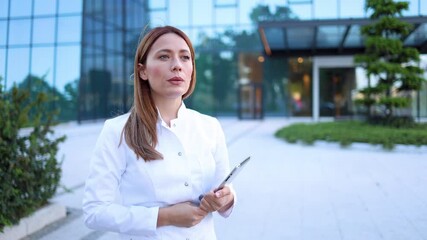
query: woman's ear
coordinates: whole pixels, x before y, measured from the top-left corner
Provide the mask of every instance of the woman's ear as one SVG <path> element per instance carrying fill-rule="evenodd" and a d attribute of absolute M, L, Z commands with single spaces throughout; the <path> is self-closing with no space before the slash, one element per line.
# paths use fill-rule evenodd
<path fill-rule="evenodd" d="M 143 80 L 148 80 L 148 75 L 147 77 L 145 66 L 143 64 L 139 63 L 138 64 L 138 70 L 139 78 Z"/>

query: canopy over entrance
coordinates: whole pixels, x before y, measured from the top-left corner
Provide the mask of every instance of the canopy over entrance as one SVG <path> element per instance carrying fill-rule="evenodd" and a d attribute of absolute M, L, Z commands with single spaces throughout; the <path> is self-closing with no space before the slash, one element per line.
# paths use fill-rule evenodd
<path fill-rule="evenodd" d="M 364 37 L 360 34 L 361 27 L 372 22 L 374 20 L 363 18 L 365 19 L 346 19 L 324 20 L 293 20 L 271 21 L 259 22 L 258 29 L 263 45 L 266 55 L 305 56 L 338 55 L 351 55 L 364 52 Z M 414 25 L 413 30 L 403 39 L 405 46 L 409 46 L 417 48 L 422 53 L 427 53 L 427 17 L 422 16 L 418 17 L 406 17 L 401 19 Z"/>

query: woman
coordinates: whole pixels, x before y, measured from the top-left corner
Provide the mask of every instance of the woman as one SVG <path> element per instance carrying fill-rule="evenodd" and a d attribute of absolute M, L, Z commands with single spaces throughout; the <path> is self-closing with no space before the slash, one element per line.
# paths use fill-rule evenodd
<path fill-rule="evenodd" d="M 120 232 L 123 239 L 216 239 L 214 228 L 212 213 L 217 212 L 224 217 L 228 217 L 234 205 L 234 193 L 229 186 L 214 192 L 214 187 L 224 179 L 229 170 L 228 152 L 222 128 L 216 119 L 186 108 L 183 100 L 193 92 L 196 82 L 195 59 L 194 49 L 188 37 L 179 29 L 169 26 L 153 28 L 140 42 L 136 53 L 134 67 L 134 105 L 129 113 L 117 117 L 106 121 L 98 139 L 91 162 L 90 173 L 86 182 L 83 204 L 85 223 L 90 228 L 98 230 Z M 203 200 L 198 200 L 199 194 L 204 194 Z"/>

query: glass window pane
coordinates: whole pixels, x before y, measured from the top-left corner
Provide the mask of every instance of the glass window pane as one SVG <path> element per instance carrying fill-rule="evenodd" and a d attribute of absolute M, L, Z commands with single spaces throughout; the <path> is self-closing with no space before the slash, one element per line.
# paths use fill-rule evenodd
<path fill-rule="evenodd" d="M 7 41 L 7 21 L 0 21 L 0 46 L 5 46 Z"/>
<path fill-rule="evenodd" d="M 6 60 L 5 62 L 6 53 L 6 49 L 2 48 L 0 48 L 0 84 L 1 84 L 3 88 L 4 87 L 5 73 L 5 68 Z"/>
<path fill-rule="evenodd" d="M 201 26 L 212 25 L 212 4 L 205 3 L 204 1 L 194 1 L 192 2 L 193 8 L 193 13 L 192 11 L 193 17 L 193 24 L 196 26 Z"/>
<path fill-rule="evenodd" d="M 30 42 L 30 30 L 31 26 L 30 23 L 30 19 L 25 19 L 23 20 L 10 20 L 9 42 L 10 45 L 16 45 L 29 44 Z"/>
<path fill-rule="evenodd" d="M 345 47 L 363 47 L 364 41 L 364 37 L 360 34 L 361 28 L 359 25 L 353 25 L 350 29 L 350 31 L 348 35 L 344 44 Z"/>
<path fill-rule="evenodd" d="M 149 2 L 149 9 L 163 9 L 167 8 L 167 4 L 166 0 L 152 0 L 150 1 Z"/>
<path fill-rule="evenodd" d="M 80 73 L 80 54 L 81 50 L 80 46 L 62 46 L 57 48 L 57 54 L 56 71 L 55 82 L 55 86 L 59 92 L 64 92 L 64 88 L 66 84 L 75 80 L 79 79 Z"/>
<path fill-rule="evenodd" d="M 403 12 L 403 15 L 406 16 L 418 16 L 420 14 L 419 3 L 418 5 L 419 0 L 407 0 L 405 1 L 409 3 L 409 7 L 408 10 Z"/>
<path fill-rule="evenodd" d="M 169 23 L 167 13 L 164 11 L 153 11 L 155 12 L 150 12 L 150 23 L 149 23 L 151 27 L 154 27 L 168 25 Z"/>
<path fill-rule="evenodd" d="M 340 18 L 360 18 L 365 17 L 365 12 L 364 8 L 365 2 L 364 0 L 355 0 L 349 1 L 341 0 L 339 8 L 340 12 Z"/>
<path fill-rule="evenodd" d="M 116 18 L 118 9 L 116 6 L 115 2 L 112 1 L 108 4 L 104 4 L 103 13 L 105 10 L 105 16 L 108 16 L 106 17 L 102 16 L 104 15 L 99 15 L 100 18 L 101 16 L 105 19 L 106 25 L 110 26 L 111 27 L 115 25 L 116 23 Z"/>
<path fill-rule="evenodd" d="M 334 68 L 319 68 L 319 110 L 320 116 L 336 117 L 340 117 L 353 115 L 356 110 L 354 103 L 354 93 L 356 89 L 355 70 L 354 68 Z"/>
<path fill-rule="evenodd" d="M 106 46 L 108 50 L 112 51 L 116 50 L 115 47 L 115 46 L 117 42 L 117 35 L 118 33 L 112 30 L 110 30 L 106 32 Z"/>
<path fill-rule="evenodd" d="M 57 1 L 55 0 L 34 0 L 34 15 L 51 15 L 56 13 L 56 5 Z"/>
<path fill-rule="evenodd" d="M 33 32 L 33 42 L 34 44 L 43 43 L 54 43 L 54 39 L 55 35 L 54 36 L 55 30 L 55 18 L 40 18 L 38 19 L 34 19 Z"/>
<path fill-rule="evenodd" d="M 183 1 L 170 1 L 170 6 L 169 10 L 170 22 L 174 24 L 176 26 L 186 26 L 190 25 L 190 13 L 191 9 L 190 8 L 189 2 L 190 1 L 187 0 Z M 179 11 L 176 10 L 180 9 L 179 10 Z"/>
<path fill-rule="evenodd" d="M 214 0 L 215 4 L 218 6 L 224 6 L 237 5 L 237 1 L 239 0 Z"/>
<path fill-rule="evenodd" d="M 0 1 L 0 18 L 6 18 L 8 15 L 9 1 Z"/>
<path fill-rule="evenodd" d="M 426 43 L 427 39 L 427 23 L 424 23 L 421 25 L 412 32 L 405 41 L 404 43 L 407 45 L 412 46 L 419 45 L 417 46 L 422 46 L 425 41 Z"/>
<path fill-rule="evenodd" d="M 291 99 L 291 110 L 293 116 L 311 116 L 312 114 L 312 62 L 310 58 L 304 58 L 300 57 L 298 58 L 289 58 L 288 92 L 289 90 L 288 95 Z"/>
<path fill-rule="evenodd" d="M 80 42 L 81 40 L 81 16 L 76 16 L 78 17 L 59 17 L 58 20 L 58 41 L 59 43 L 68 42 Z"/>
<path fill-rule="evenodd" d="M 321 1 L 314 1 L 314 10 L 315 14 L 314 14 L 316 19 L 330 19 L 337 18 L 338 16 L 338 7 L 337 0 L 323 0 Z"/>
<path fill-rule="evenodd" d="M 289 28 L 287 29 L 287 33 L 289 48 L 292 49 L 308 49 L 312 47 L 313 41 L 314 29 L 309 27 L 301 27 L 299 28 Z"/>
<path fill-rule="evenodd" d="M 114 5 L 115 9 L 116 9 L 115 12 L 114 16 L 111 20 L 115 25 L 119 27 L 123 27 L 123 14 L 131 14 L 129 13 L 122 12 L 124 11 L 124 6 L 121 2 L 117 2 L 117 0 Z"/>
<path fill-rule="evenodd" d="M 420 15 L 426 16 L 427 14 L 427 1 L 418 0 L 420 1 L 419 5 L 420 3 Z"/>
<path fill-rule="evenodd" d="M 284 33 L 283 29 L 279 28 L 266 28 L 264 31 L 264 32 L 270 48 L 273 49 L 281 49 L 286 48 L 289 46 L 285 46 L 284 37 Z"/>
<path fill-rule="evenodd" d="M 8 57 L 7 62 L 8 60 L 7 78 L 6 76 L 7 82 L 6 89 L 10 89 L 13 85 L 14 83 L 18 84 L 22 82 L 28 76 L 29 72 L 29 48 L 10 48 L 8 53 Z"/>
<path fill-rule="evenodd" d="M 42 78 L 51 86 L 53 85 L 53 74 L 54 48 L 52 47 L 34 47 L 32 50 L 31 73 L 32 75 L 37 77 Z"/>
<path fill-rule="evenodd" d="M 72 0 L 74 1 L 66 0 L 58 0 L 59 8 L 59 14 L 68 13 L 82 13 L 83 7 L 83 0 Z"/>
<path fill-rule="evenodd" d="M 238 16 L 237 12 L 235 8 L 217 8 L 215 11 L 215 24 L 222 25 L 236 25 L 238 20 L 237 17 Z M 228 16 L 229 17 L 224 17 L 224 16 Z"/>
<path fill-rule="evenodd" d="M 337 48 L 341 42 L 345 31 L 347 29 L 343 26 L 320 26 L 318 30 L 317 37 L 316 42 L 317 40 L 317 46 L 320 48 Z"/>
<path fill-rule="evenodd" d="M 13 0 L 15 1 L 10 1 L 10 16 L 12 17 L 25 16 L 29 16 L 31 15 L 32 7 L 32 0 Z"/>
<path fill-rule="evenodd" d="M 303 20 L 307 20 L 312 19 L 317 16 L 313 16 L 314 13 L 313 12 L 312 5 L 310 4 L 295 4 L 290 6 L 291 11 L 300 19 Z M 336 13 L 334 13 L 334 16 L 336 16 Z"/>

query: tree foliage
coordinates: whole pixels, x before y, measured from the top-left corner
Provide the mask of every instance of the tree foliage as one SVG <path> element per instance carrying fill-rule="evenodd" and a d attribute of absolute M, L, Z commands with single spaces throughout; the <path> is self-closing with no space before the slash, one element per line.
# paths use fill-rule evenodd
<path fill-rule="evenodd" d="M 30 98 L 30 91 L 18 89 L 16 86 L 6 93 L 0 83 L 0 189 L 0 233 L 5 226 L 17 224 L 21 218 L 30 214 L 40 207 L 47 203 L 50 198 L 54 195 L 59 183 L 61 174 L 60 164 L 57 160 L 58 145 L 65 140 L 65 136 L 54 138 L 52 127 L 54 123 L 54 119 L 58 112 L 49 110 L 47 103 L 52 99 L 44 92 L 38 93 L 34 98 Z M 30 126 L 30 128 L 26 129 L 23 128 Z"/>
<path fill-rule="evenodd" d="M 377 79 L 376 83 L 365 88 L 360 91 L 363 96 L 363 98 L 356 101 L 368 108 L 368 115 L 370 115 L 373 107 L 379 109 L 383 110 L 375 114 L 375 117 L 382 117 L 388 119 L 398 117 L 398 109 L 409 108 L 411 104 L 411 95 L 413 91 L 420 90 L 424 80 L 422 77 L 423 70 L 418 65 L 420 59 L 418 50 L 411 47 L 404 46 L 404 40 L 412 30 L 413 26 L 401 19 L 403 11 L 408 9 L 410 3 L 406 2 L 395 2 L 392 0 L 366 0 L 365 11 L 371 11 L 370 17 L 374 22 L 361 28 L 361 32 L 366 38 L 365 44 L 366 49 L 364 54 L 355 55 L 355 62 L 366 70 L 368 78 Z M 409 114 L 409 111 L 401 111 L 406 113 L 406 118 Z"/>

